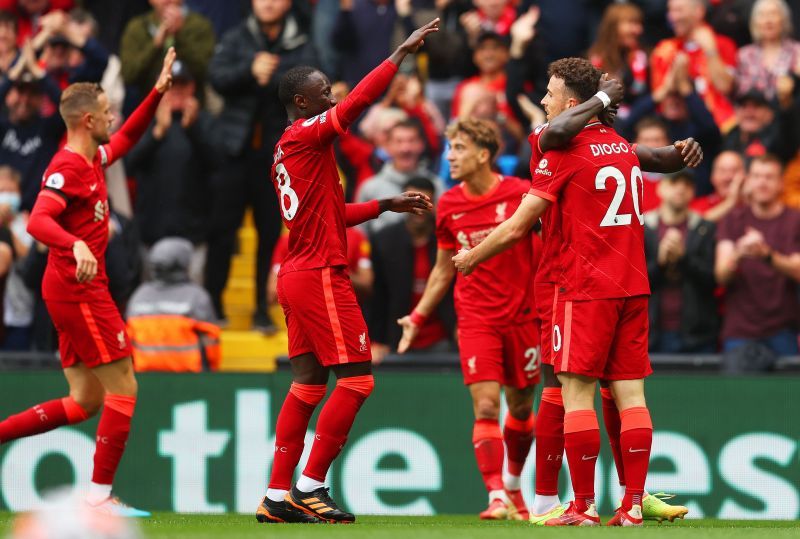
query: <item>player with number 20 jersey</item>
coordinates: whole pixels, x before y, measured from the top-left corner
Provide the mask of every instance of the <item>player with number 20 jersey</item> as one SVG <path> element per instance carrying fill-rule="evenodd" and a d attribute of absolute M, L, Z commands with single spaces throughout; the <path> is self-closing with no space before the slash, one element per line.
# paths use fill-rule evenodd
<path fill-rule="evenodd" d="M 643 180 L 639 161 L 633 148 L 611 129 L 597 122 L 589 125 L 576 137 L 568 149 L 547 152 L 536 169 L 530 193 L 558 204 L 552 208 L 559 212 L 561 249 L 559 253 L 558 298 L 552 331 L 555 372 L 570 372 L 607 380 L 643 378 L 652 372 L 647 353 L 648 316 L 647 297 L 650 292 L 643 246 L 643 219 L 640 211 Z"/>

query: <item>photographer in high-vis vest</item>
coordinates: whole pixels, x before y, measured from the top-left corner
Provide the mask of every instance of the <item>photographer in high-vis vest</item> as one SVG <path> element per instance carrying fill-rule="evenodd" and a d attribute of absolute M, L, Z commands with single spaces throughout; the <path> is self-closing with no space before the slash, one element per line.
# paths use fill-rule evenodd
<path fill-rule="evenodd" d="M 149 260 L 153 280 L 140 285 L 132 296 L 127 309 L 127 327 L 133 349 L 133 359 L 137 371 L 199 372 L 209 370 L 218 370 L 221 357 L 219 343 L 220 332 L 209 295 L 202 287 L 190 281 L 189 270 L 193 248 L 191 242 L 182 238 L 168 237 L 157 242 L 150 251 Z"/>

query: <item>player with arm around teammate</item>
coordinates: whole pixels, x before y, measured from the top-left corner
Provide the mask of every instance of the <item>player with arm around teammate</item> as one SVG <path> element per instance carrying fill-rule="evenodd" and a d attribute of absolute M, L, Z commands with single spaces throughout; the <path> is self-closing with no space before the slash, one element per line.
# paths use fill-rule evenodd
<path fill-rule="evenodd" d="M 475 249 L 460 252 L 454 259 L 458 269 L 468 275 L 476 265 L 509 247 L 525 235 L 524 231 L 555 202 L 555 225 L 545 241 L 558 238 L 557 297 L 554 301 L 552 344 L 554 369 L 563 385 L 565 443 L 577 499 L 563 516 L 546 521 L 552 525 L 600 523 L 593 508 L 593 485 L 594 463 L 599 445 L 599 432 L 592 399 L 596 379 L 608 379 L 621 417 L 620 449 L 626 493 L 622 506 L 612 524 L 639 524 L 652 428 L 644 401 L 642 380 L 650 371 L 646 350 L 646 297 L 649 292 L 644 265 L 641 217 L 641 174 L 638 157 L 657 170 L 679 169 L 685 163 L 696 166 L 703 154 L 693 141 L 682 141 L 670 147 L 656 149 L 632 147 L 601 123 L 592 121 L 574 139 L 567 150 L 546 152 L 536 168 L 531 196 L 525 198 L 517 212 Z M 551 65 L 551 78 L 544 104 L 551 118 L 564 110 L 591 101 L 600 108 L 609 104 L 607 96 L 593 96 L 601 75 L 584 60 L 566 59 Z M 632 442 L 637 446 L 632 453 L 625 450 Z"/>
<path fill-rule="evenodd" d="M 552 203 L 541 217 L 543 250 L 534 285 L 541 326 L 542 399 L 537 414 L 535 496 L 531 511 L 531 522 L 541 525 L 565 512 L 558 496 L 558 479 L 561 468 L 564 445 L 563 421 L 564 409 L 560 385 L 553 368 L 553 312 L 558 300 L 559 251 L 562 245 L 558 237 L 560 214 Z M 563 78 L 559 77 L 571 64 L 583 65 L 581 59 L 566 59 L 554 63 L 547 93 L 542 103 L 548 114 L 548 122 L 535 130 L 529 138 L 532 152 L 531 175 L 535 175 L 537 169 L 547 169 L 547 162 L 542 160 L 545 152 L 564 147 L 583 130 L 593 117 L 598 117 L 607 125 L 611 124 L 616 113 L 615 107 L 622 97 L 622 84 L 604 75 L 599 79 L 597 95 L 579 104 L 565 102 Z M 698 164 L 703 152 L 695 140 L 677 141 L 672 147 L 654 149 L 638 145 L 635 150 L 644 171 L 666 172 Z M 603 417 L 621 484 L 624 488 L 623 464 L 619 449 L 620 415 L 607 383 L 601 381 Z M 664 500 L 672 497 L 661 493 L 651 495 L 646 492 L 643 501 L 643 514 L 645 518 L 660 521 L 684 516 L 688 511 L 685 507 L 668 505 Z M 680 150 L 683 161 L 678 160 L 674 148 Z"/>

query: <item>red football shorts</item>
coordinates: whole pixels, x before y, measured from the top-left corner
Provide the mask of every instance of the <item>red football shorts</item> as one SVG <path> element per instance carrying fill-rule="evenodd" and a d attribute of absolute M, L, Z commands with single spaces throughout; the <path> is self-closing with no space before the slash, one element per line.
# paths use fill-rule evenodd
<path fill-rule="evenodd" d="M 82 362 L 89 369 L 133 355 L 124 323 L 115 304 L 109 294 L 102 298 L 80 303 L 72 302 L 46 301 L 47 308 L 58 334 L 62 367 L 67 368 Z"/>
<path fill-rule="evenodd" d="M 537 282 L 534 286 L 534 290 L 536 301 L 537 312 L 541 321 L 540 326 L 541 363 L 553 366 L 552 340 L 553 316 L 558 297 L 557 291 L 558 287 L 555 283 L 545 282 Z"/>
<path fill-rule="evenodd" d="M 278 300 L 284 311 L 288 332 L 290 358 L 313 352 L 321 366 L 329 366 L 357 362 L 371 361 L 371 349 L 367 327 L 346 269 L 337 267 L 290 272 L 279 276 L 277 287 Z"/>
<path fill-rule="evenodd" d="M 539 382 L 540 374 L 539 351 L 539 333 L 538 324 L 534 321 L 519 324 L 503 326 L 467 325 L 459 328 L 459 345 L 462 371 L 466 385 L 486 381 L 495 381 L 503 385 L 519 388 L 523 388 L 535 385 Z"/>
<path fill-rule="evenodd" d="M 605 380 L 642 379 L 652 373 L 648 352 L 648 336 L 649 324 L 647 295 L 627 298 L 580 301 L 558 301 L 552 331 L 552 345 L 555 373 L 567 372 Z"/>

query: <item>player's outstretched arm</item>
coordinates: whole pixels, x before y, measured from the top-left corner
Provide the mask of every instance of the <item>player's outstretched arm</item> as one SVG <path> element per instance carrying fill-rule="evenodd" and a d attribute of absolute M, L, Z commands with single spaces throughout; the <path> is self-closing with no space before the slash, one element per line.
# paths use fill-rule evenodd
<path fill-rule="evenodd" d="M 624 96 L 624 87 L 618 80 L 609 78 L 605 73 L 599 82 L 597 94 L 583 103 L 565 110 L 550 122 L 539 138 L 539 148 L 542 153 L 565 146 L 582 130 L 593 117 L 601 115 L 607 107 L 616 107 Z M 602 93 L 606 96 L 598 97 Z M 603 100 L 608 98 L 608 102 Z"/>
<path fill-rule="evenodd" d="M 424 42 L 425 37 L 439 29 L 439 19 L 437 18 L 413 32 L 388 59 L 370 72 L 365 78 L 361 80 L 342 102 L 334 107 L 331 113 L 334 118 L 334 122 L 338 125 L 337 131 L 343 132 L 371 105 L 385 92 L 397 71 L 399 65 L 408 54 L 415 53 Z"/>
<path fill-rule="evenodd" d="M 419 215 L 432 210 L 433 205 L 429 197 L 423 193 L 415 192 L 405 192 L 398 196 L 377 200 L 373 200 L 361 203 L 350 203 L 345 205 L 345 212 L 346 226 L 351 227 L 376 218 L 382 213 L 386 211 L 391 211 L 397 213 L 414 213 Z"/>
<path fill-rule="evenodd" d="M 398 346 L 398 353 L 402 354 L 406 352 L 417 337 L 420 328 L 433 313 L 448 291 L 455 275 L 456 271 L 452 263 L 454 250 L 438 248 L 435 264 L 428 278 L 424 292 L 417 305 L 410 314 L 398 319 L 397 323 L 402 327 L 403 333 Z"/>
<path fill-rule="evenodd" d="M 644 171 L 662 173 L 670 173 L 679 171 L 686 167 L 695 168 L 703 161 L 703 152 L 699 143 L 692 138 L 675 142 L 672 146 L 653 148 L 640 145 L 636 145 L 636 153 Z"/>
<path fill-rule="evenodd" d="M 106 164 L 109 165 L 129 152 L 138 141 L 147 129 L 153 118 L 164 93 L 172 87 L 172 67 L 176 57 L 174 47 L 170 47 L 165 56 L 160 74 L 153 89 L 129 117 L 117 132 L 112 136 L 108 145 L 110 152 Z"/>
<path fill-rule="evenodd" d="M 479 264 L 508 249 L 530 233 L 532 227 L 536 221 L 545 211 L 551 202 L 536 195 L 528 194 L 512 216 L 493 230 L 481 243 L 471 250 L 463 249 L 452 259 L 456 269 L 466 276 L 470 274 Z"/>

